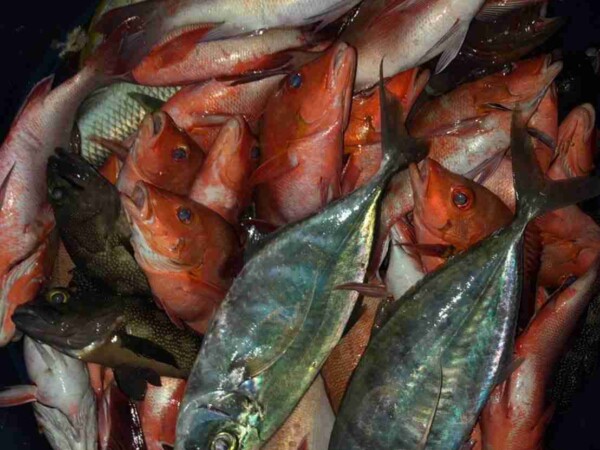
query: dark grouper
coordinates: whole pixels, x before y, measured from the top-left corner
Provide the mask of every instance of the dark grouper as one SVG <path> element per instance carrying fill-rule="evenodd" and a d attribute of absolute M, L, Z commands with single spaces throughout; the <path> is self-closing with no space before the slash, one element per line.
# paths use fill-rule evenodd
<path fill-rule="evenodd" d="M 533 111 L 519 112 L 513 114 L 511 150 L 518 204 L 516 217 L 513 223 L 447 263 L 439 270 L 426 277 L 397 301 L 387 315 L 387 322 L 373 337 L 351 381 L 335 424 L 329 450 L 437 449 L 442 450 L 460 449 L 468 438 L 474 424 L 491 391 L 510 367 L 516 321 L 522 284 L 522 240 L 524 230 L 529 221 L 542 213 L 598 195 L 600 191 L 600 179 L 579 179 L 557 182 L 546 180 L 537 165 L 527 130 L 527 121 Z"/>
<path fill-rule="evenodd" d="M 356 293 L 334 289 L 342 283 L 363 281 L 370 251 L 378 201 L 386 181 L 397 170 L 422 157 L 424 152 L 408 137 L 397 133 L 401 112 L 398 104 L 384 98 L 382 102 L 384 160 L 381 171 L 370 183 L 349 196 L 329 206 L 320 213 L 299 223 L 283 228 L 249 261 L 231 288 L 207 334 L 189 381 L 178 419 L 176 450 L 204 449 L 245 450 L 257 449 L 281 426 L 311 384 L 331 350 L 338 342 L 355 304 Z"/>
<path fill-rule="evenodd" d="M 120 195 L 116 188 L 81 157 L 59 150 L 55 156 L 50 157 L 47 168 L 48 197 L 52 206 L 61 238 L 69 254 L 79 271 L 93 282 L 116 293 L 131 295 L 150 295 L 150 288 L 143 272 L 135 260 L 130 240 L 131 236 L 130 226 L 121 205 Z"/>
<path fill-rule="evenodd" d="M 17 328 L 36 340 L 51 346 L 71 357 L 113 368 L 118 381 L 126 374 L 130 380 L 136 372 L 151 380 L 156 380 L 158 375 L 176 378 L 187 378 L 200 347 L 201 337 L 188 330 L 177 328 L 164 313 L 146 298 L 130 297 L 55 288 L 38 297 L 32 302 L 17 308 L 13 317 Z"/>

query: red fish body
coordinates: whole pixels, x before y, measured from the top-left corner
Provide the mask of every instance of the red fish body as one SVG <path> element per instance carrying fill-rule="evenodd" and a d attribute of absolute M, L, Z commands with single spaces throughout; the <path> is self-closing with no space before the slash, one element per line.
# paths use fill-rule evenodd
<path fill-rule="evenodd" d="M 124 24 L 103 44 L 80 72 L 56 88 L 51 90 L 53 78 L 49 77 L 38 83 L 32 90 L 14 121 L 6 138 L 0 149 L 0 244 L 3 250 L 0 259 L 0 346 L 9 342 L 14 333 L 14 326 L 10 317 L 16 305 L 29 301 L 37 291 L 31 282 L 39 287 L 43 279 L 32 276 L 32 272 L 45 273 L 50 269 L 36 268 L 39 264 L 52 264 L 51 260 L 44 259 L 50 233 L 54 226 L 54 217 L 46 199 L 46 169 L 47 161 L 57 147 L 68 148 L 76 112 L 79 106 L 90 92 L 110 82 L 119 71 L 119 66 L 125 55 L 119 53 L 121 41 L 128 25 Z"/>
<path fill-rule="evenodd" d="M 161 381 L 162 386 L 159 387 L 148 384 L 145 400 L 140 403 L 138 407 L 146 446 L 148 450 L 164 450 L 165 446 L 175 447 L 175 434 L 176 422 L 180 406 L 183 396 L 186 384 L 185 380 L 166 378 L 162 376 Z"/>
<path fill-rule="evenodd" d="M 221 216 L 205 206 L 139 181 L 130 197 L 122 196 L 125 209 L 132 223 L 133 243 L 136 259 L 146 274 L 153 292 L 159 303 L 173 320 L 182 320 L 199 333 L 204 333 L 211 317 L 225 295 L 235 275 L 240 248 L 236 232 Z"/>
<path fill-rule="evenodd" d="M 425 104 L 416 112 L 409 125 L 410 132 L 416 136 L 426 136 L 431 132 L 443 125 L 450 125 L 462 120 L 477 117 L 489 111 L 490 106 L 499 105 L 506 107 L 511 107 L 521 102 L 533 99 L 542 89 L 550 84 L 562 69 L 562 62 L 551 63 L 551 58 L 546 55 L 532 59 L 515 63 L 510 73 L 500 72 L 460 86 L 449 93 L 430 101 Z"/>
<path fill-rule="evenodd" d="M 222 127 L 218 137 L 211 149 L 203 166 L 197 175 L 189 196 L 194 201 L 204 205 L 219 214 L 232 225 L 238 226 L 240 214 L 250 205 L 252 197 L 252 191 L 249 184 L 250 176 L 257 166 L 260 150 L 257 143 L 244 119 L 239 116 L 230 120 Z"/>
<path fill-rule="evenodd" d="M 185 87 L 167 101 L 161 109 L 171 116 L 176 124 L 192 137 L 201 148 L 210 150 L 219 132 L 221 126 L 231 118 L 237 115 L 243 116 L 250 126 L 255 135 L 258 130 L 258 122 L 271 95 L 277 90 L 283 75 L 275 75 L 257 81 L 240 84 L 235 84 L 213 80 L 196 86 Z"/>
<path fill-rule="evenodd" d="M 274 225 L 282 225 L 300 220 L 316 212 L 329 202 L 340 196 L 343 150 L 343 132 L 347 125 L 350 108 L 356 57 L 354 50 L 343 43 L 338 43 L 318 59 L 302 67 L 299 72 L 289 76 L 281 88 L 269 101 L 262 122 L 260 137 L 261 145 L 261 165 L 253 174 L 252 183 L 257 185 L 256 200 L 258 217 Z"/>
<path fill-rule="evenodd" d="M 147 116 L 142 122 L 135 142 L 127 157 L 118 179 L 117 186 L 120 191 L 130 195 L 134 188 L 136 183 L 141 180 L 177 194 L 184 195 L 189 193 L 197 173 L 204 161 L 205 157 L 203 150 L 183 131 L 178 128 L 170 117 L 165 112 L 156 112 Z"/>
<path fill-rule="evenodd" d="M 544 448 L 544 433 L 553 413 L 553 409 L 546 396 L 556 365 L 563 353 L 568 340 L 590 301 L 599 289 L 597 262 L 589 271 L 573 284 L 547 303 L 537 314 L 530 325 L 517 339 L 515 344 L 514 359 L 521 361 L 510 377 L 493 391 L 480 417 L 482 448 L 488 450 L 540 450 Z"/>
<path fill-rule="evenodd" d="M 364 184 L 374 176 L 379 169 L 382 158 L 380 130 L 381 126 L 379 91 L 378 87 L 354 95 L 350 115 L 348 126 L 344 134 L 344 150 L 349 156 L 344 168 L 342 180 L 342 195 L 346 195 Z M 395 76 L 386 82 L 386 88 L 402 105 L 404 120 L 408 115 L 412 106 L 426 85 L 429 78 L 429 71 L 422 72 L 418 69 L 411 69 Z"/>
<path fill-rule="evenodd" d="M 157 47 L 131 72 L 136 83 L 157 86 L 190 84 L 221 77 L 229 77 L 276 69 L 284 66 L 294 58 L 287 50 L 302 48 L 308 44 L 308 35 L 299 30 L 293 29 L 279 29 L 269 30 L 253 35 L 209 42 L 200 42 L 205 29 L 200 29 L 185 33 L 171 41 Z"/>

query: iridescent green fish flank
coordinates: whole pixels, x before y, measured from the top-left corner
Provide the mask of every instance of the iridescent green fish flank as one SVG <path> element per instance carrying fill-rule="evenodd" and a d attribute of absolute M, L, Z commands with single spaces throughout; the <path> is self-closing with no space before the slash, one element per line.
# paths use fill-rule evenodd
<path fill-rule="evenodd" d="M 526 112 L 516 111 L 513 116 L 511 149 L 515 174 L 515 187 L 518 194 L 518 213 L 513 223 L 466 252 L 455 257 L 438 270 L 422 280 L 392 305 L 384 325 L 373 337 L 354 375 L 347 391 L 334 427 L 329 450 L 433 449 L 448 450 L 461 448 L 469 436 L 481 409 L 510 362 L 522 283 L 522 236 L 527 223 L 538 214 L 600 194 L 600 179 L 573 179 L 566 182 L 551 182 L 544 178 L 537 165 L 525 126 L 535 106 L 529 105 Z"/>
<path fill-rule="evenodd" d="M 396 128 L 400 122 L 400 106 L 382 93 L 383 145 L 385 156 L 381 171 L 370 183 L 351 195 L 330 205 L 319 214 L 283 229 L 255 254 L 235 281 L 208 332 L 189 381 L 178 419 L 176 449 L 226 449 L 249 450 L 259 448 L 287 418 L 310 385 L 330 352 L 339 340 L 356 301 L 357 293 L 335 289 L 345 282 L 363 282 L 370 252 L 378 202 L 386 182 L 394 172 L 423 157 L 423 149 L 405 134 L 399 134 Z"/>

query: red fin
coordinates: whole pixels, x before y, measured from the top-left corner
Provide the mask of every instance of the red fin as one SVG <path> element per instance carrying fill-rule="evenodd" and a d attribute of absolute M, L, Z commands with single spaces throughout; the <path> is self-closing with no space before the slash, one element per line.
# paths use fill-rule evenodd
<path fill-rule="evenodd" d="M 89 137 L 90 141 L 99 145 L 110 151 L 113 154 L 121 161 L 124 162 L 129 154 L 129 150 L 123 143 L 118 141 L 93 135 Z"/>
<path fill-rule="evenodd" d="M 37 401 L 37 387 L 32 385 L 19 385 L 3 389 L 5 390 L 0 391 L 0 407 L 8 407 L 21 405 Z"/>
<path fill-rule="evenodd" d="M 249 181 L 249 185 L 252 187 L 273 180 L 289 173 L 298 167 L 299 163 L 295 155 L 289 151 L 283 151 L 266 161 L 254 171 Z"/>
<path fill-rule="evenodd" d="M 25 111 L 32 108 L 40 102 L 44 100 L 48 93 L 51 91 L 54 79 L 54 74 L 44 78 L 40 82 L 36 83 L 27 96 L 20 109 L 13 120 L 13 124 L 16 124 Z"/>
<path fill-rule="evenodd" d="M 336 286 L 336 290 L 348 290 L 355 291 L 362 295 L 369 297 L 380 298 L 387 298 L 392 296 L 387 290 L 385 285 L 381 284 L 377 284 L 361 283 L 352 282 Z"/>

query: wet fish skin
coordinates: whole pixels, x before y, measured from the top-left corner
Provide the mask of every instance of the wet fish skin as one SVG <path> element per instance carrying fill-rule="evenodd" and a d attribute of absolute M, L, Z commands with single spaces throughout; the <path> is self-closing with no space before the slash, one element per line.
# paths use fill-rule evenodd
<path fill-rule="evenodd" d="M 398 126 L 399 107 L 393 102 L 393 108 L 386 104 L 384 115 L 393 114 L 383 126 L 385 155 L 382 170 L 370 183 L 344 199 L 330 205 L 321 213 L 296 224 L 283 228 L 248 262 L 234 283 L 207 334 L 195 368 L 189 380 L 178 422 L 176 449 L 208 448 L 212 445 L 226 445 L 236 442 L 239 449 L 256 449 L 276 431 L 311 384 L 328 354 L 339 339 L 356 300 L 356 293 L 334 290 L 339 284 L 350 281 L 362 281 L 365 272 L 375 218 L 376 205 L 384 183 L 392 173 L 423 154 L 408 137 L 397 135 L 393 127 Z M 336 230 L 335 234 L 323 230 Z"/>
<path fill-rule="evenodd" d="M 175 433 L 176 421 L 186 385 L 186 381 L 177 379 L 162 377 L 160 387 L 148 385 L 148 391 L 144 400 L 139 406 L 141 422 L 146 445 L 148 450 L 164 450 L 163 444 L 172 447 L 175 445 Z"/>
<path fill-rule="evenodd" d="M 222 125 L 235 115 L 241 115 L 248 123 L 254 134 L 258 134 L 258 122 L 271 95 L 277 90 L 284 75 L 275 75 L 254 81 L 240 84 L 214 80 L 198 85 L 187 86 L 167 101 L 161 109 L 171 116 L 177 125 L 184 130 L 203 148 L 208 149 L 212 147 Z"/>
<path fill-rule="evenodd" d="M 93 167 L 79 156 L 60 151 L 50 158 L 47 169 L 48 185 L 48 197 L 53 209 L 61 239 L 71 258 L 79 270 L 87 277 L 111 292 L 129 295 L 150 295 L 150 288 L 143 272 L 135 260 L 130 242 L 131 230 L 121 205 L 121 201 L 117 189 L 100 175 Z"/>
<path fill-rule="evenodd" d="M 465 38 L 470 22 L 483 4 L 484 0 L 435 0 L 431 1 L 415 0 L 402 2 L 401 0 L 381 0 L 374 2 L 367 2 L 358 13 L 359 17 L 344 32 L 340 38 L 357 49 L 358 55 L 357 75 L 354 89 L 361 90 L 373 85 L 377 82 L 377 68 L 380 61 L 384 57 L 384 68 L 387 73 L 394 74 L 420 65 L 442 54 L 436 71 L 440 72 L 457 54 Z"/>
<path fill-rule="evenodd" d="M 293 27 L 315 24 L 323 26 L 336 20 L 352 9 L 361 0 L 304 0 L 300 1 L 278 0 L 253 0 L 241 2 L 234 0 L 208 0 L 200 2 L 193 0 L 151 0 L 142 3 L 127 6 L 109 11 L 96 24 L 93 30 L 107 34 L 125 20 L 135 17 L 139 17 L 143 25 L 142 30 L 131 34 L 124 46 L 137 50 L 130 62 L 132 68 L 158 44 L 167 42 L 178 35 L 180 30 L 202 29 L 206 32 L 197 37 L 198 41 L 216 41 L 270 28 Z"/>
<path fill-rule="evenodd" d="M 15 314 L 15 321 L 20 330 L 37 340 L 45 343 L 74 358 L 117 369 L 137 368 L 148 369 L 159 375 L 182 379 L 188 376 L 202 339 L 189 330 L 177 328 L 163 312 L 145 298 L 54 288 L 40 295 L 34 301 L 19 308 Z"/>
<path fill-rule="evenodd" d="M 520 203 L 515 221 L 509 226 L 489 237 L 468 251 L 457 256 L 437 271 L 427 276 L 391 306 L 387 314 L 388 319 L 373 338 L 351 381 L 333 432 L 329 449 L 381 449 L 396 448 L 459 449 L 466 440 L 502 369 L 508 365 L 512 349 L 522 283 L 522 236 L 528 222 L 534 217 L 552 208 L 558 208 L 600 191 L 600 181 L 592 179 L 548 183 L 538 168 L 525 126 L 532 113 L 516 112 L 513 117 L 512 137 L 513 163 L 516 172 L 515 181 Z M 385 426 L 391 419 L 398 425 L 393 428 Z"/>
<path fill-rule="evenodd" d="M 39 425 L 54 450 L 95 450 L 97 446 L 97 418 L 95 397 L 89 381 L 88 373 L 84 364 L 26 336 L 24 340 L 24 356 L 26 369 L 33 385 L 29 386 L 18 386 L 7 388 L 0 393 L 0 406 L 10 406 L 32 402 L 35 415 Z"/>

